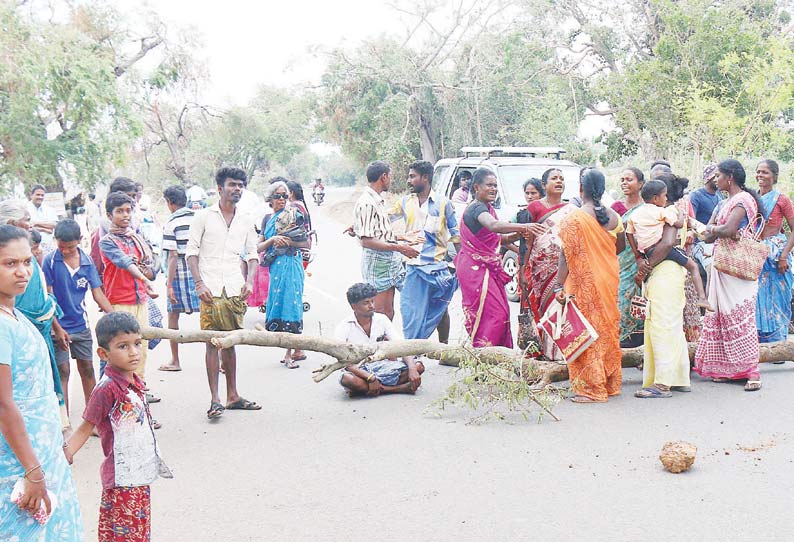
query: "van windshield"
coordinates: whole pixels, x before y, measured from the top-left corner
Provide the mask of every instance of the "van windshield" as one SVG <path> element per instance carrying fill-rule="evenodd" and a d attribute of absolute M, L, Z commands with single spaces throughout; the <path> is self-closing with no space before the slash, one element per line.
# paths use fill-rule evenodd
<path fill-rule="evenodd" d="M 530 178 L 534 177 L 540 179 L 543 173 L 551 167 L 562 170 L 566 185 L 563 199 L 568 200 L 572 197 L 579 195 L 579 168 L 575 166 L 562 166 L 523 164 L 521 165 L 503 165 L 498 167 L 505 204 L 512 206 L 521 206 L 526 204 L 523 192 L 523 183 Z"/>

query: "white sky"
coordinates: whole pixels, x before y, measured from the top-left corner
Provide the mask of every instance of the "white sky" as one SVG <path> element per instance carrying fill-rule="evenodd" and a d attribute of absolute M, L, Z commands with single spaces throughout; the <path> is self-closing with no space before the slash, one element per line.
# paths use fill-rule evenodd
<path fill-rule="evenodd" d="M 390 7 L 389 3 L 407 4 L 400 0 L 224 0 L 218 2 L 187 0 L 137 0 L 114 0 L 122 11 L 137 12 L 148 9 L 157 13 L 170 30 L 195 33 L 202 45 L 198 53 L 206 62 L 209 81 L 203 99 L 206 103 L 220 107 L 236 104 L 242 105 L 254 95 L 258 86 L 263 84 L 287 87 L 318 84 L 326 61 L 320 54 L 312 54 L 312 50 L 342 46 L 351 49 L 365 39 L 385 33 L 404 36 L 406 32 L 406 16 Z M 608 119 L 601 117 L 585 117 L 578 132 L 581 137 L 593 137 L 610 126 Z"/>
<path fill-rule="evenodd" d="M 207 60 L 210 86 L 207 90 L 207 99 L 216 105 L 245 102 L 261 84 L 284 86 L 318 82 L 323 70 L 323 60 L 309 53 L 310 48 L 317 46 L 329 48 L 343 44 L 352 47 L 367 37 L 393 31 L 401 35 L 403 29 L 396 13 L 382 0 L 224 0 L 217 2 L 186 0 L 149 0 L 145 5 L 160 15 L 170 28 L 195 29 L 204 45 L 199 54 Z M 139 1 L 118 0 L 121 9 L 140 8 Z"/>

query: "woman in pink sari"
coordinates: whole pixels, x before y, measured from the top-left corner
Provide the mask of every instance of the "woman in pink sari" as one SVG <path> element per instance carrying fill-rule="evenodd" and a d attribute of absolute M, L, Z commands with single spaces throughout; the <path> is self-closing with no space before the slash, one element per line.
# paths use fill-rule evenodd
<path fill-rule="evenodd" d="M 545 232 L 545 227 L 535 224 L 516 224 L 498 220 L 492 205 L 498 194 L 496 175 L 489 169 L 481 168 L 474 172 L 471 184 L 474 198 L 465 211 L 460 227 L 461 237 L 461 248 L 455 260 L 461 290 L 466 329 L 475 347 L 486 346 L 503 346 L 512 348 L 513 343 L 508 302 L 504 286 L 512 279 L 502 268 L 499 250 L 504 234 L 518 233 L 526 235 L 533 234 L 539 235 Z"/>

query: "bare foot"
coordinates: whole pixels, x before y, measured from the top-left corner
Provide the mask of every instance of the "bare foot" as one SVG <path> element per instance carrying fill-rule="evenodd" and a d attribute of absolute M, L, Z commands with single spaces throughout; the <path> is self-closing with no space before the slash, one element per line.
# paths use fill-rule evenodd
<path fill-rule="evenodd" d="M 699 298 L 696 304 L 697 307 L 702 308 L 709 312 L 714 312 L 714 310 L 707 299 L 705 298 Z"/>

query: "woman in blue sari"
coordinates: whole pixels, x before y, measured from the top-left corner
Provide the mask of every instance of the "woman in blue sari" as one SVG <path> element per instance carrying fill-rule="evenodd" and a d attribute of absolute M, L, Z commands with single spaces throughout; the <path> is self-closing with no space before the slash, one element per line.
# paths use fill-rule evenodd
<path fill-rule="evenodd" d="M 32 272 L 27 287 L 23 293 L 15 298 L 15 307 L 30 320 L 43 337 L 49 354 L 49 359 L 54 377 L 53 388 L 60 406 L 62 426 L 64 430 L 70 427 L 60 378 L 55 357 L 55 347 L 53 339 L 59 342 L 60 349 L 69 350 L 65 333 L 56 320 L 63 315 L 53 296 L 48 293 L 45 279 L 36 257 L 32 261 Z M 30 231 L 30 215 L 24 202 L 19 200 L 7 200 L 0 203 L 0 224 L 6 224 L 18 227 L 26 231 Z"/>
<path fill-rule="evenodd" d="M 782 228 L 784 218 L 788 224 L 790 230 L 794 231 L 794 207 L 791 200 L 785 195 L 774 189 L 778 179 L 779 167 L 775 161 L 767 159 L 759 163 L 756 169 L 756 176 L 763 205 L 763 215 L 766 223 L 762 233 L 763 242 L 771 248 L 759 278 L 756 319 L 760 344 L 786 340 L 791 319 L 791 300 L 794 278 L 791 267 L 792 263 L 791 250 L 794 243 L 794 235 L 787 238 Z"/>
<path fill-rule="evenodd" d="M 270 186 L 268 198 L 274 213 L 267 222 L 263 233 L 265 240 L 259 244 L 258 250 L 264 250 L 263 265 L 269 265 L 270 281 L 266 309 L 266 330 L 299 334 L 303 331 L 303 304 L 304 272 L 302 255 L 300 249 L 309 247 L 304 224 L 304 216 L 297 207 L 287 205 L 289 190 L 284 182 L 276 182 Z M 282 361 L 288 369 L 299 368 L 298 362 L 306 357 L 298 350 L 287 349 Z"/>
<path fill-rule="evenodd" d="M 632 316 L 630 311 L 632 298 L 636 295 L 641 295 L 641 289 L 635 284 L 635 278 L 638 272 L 638 266 L 631 247 L 627 244 L 624 250 L 618 255 L 619 267 L 619 294 L 618 299 L 620 315 L 620 336 L 621 346 L 625 348 L 643 345 L 644 333 L 644 322 Z M 612 205 L 612 209 L 618 213 L 625 224 L 634 211 L 644 203 L 640 195 L 640 191 L 645 182 L 643 172 L 637 168 L 629 167 L 622 172 L 620 186 L 625 197 Z"/>
<path fill-rule="evenodd" d="M 53 391 L 53 382 L 59 381 L 50 364 L 48 349 L 42 336 L 33 324 L 15 305 L 15 299 L 28 287 L 35 260 L 32 256 L 27 232 L 14 226 L 2 225 L 0 229 L 0 540 L 15 540 L 33 542 L 75 542 L 84 539 L 79 505 L 73 479 L 62 448 L 63 440 L 58 401 Z M 40 516 L 42 508 L 51 515 L 44 526 Z"/>

